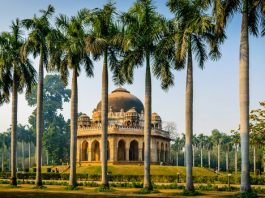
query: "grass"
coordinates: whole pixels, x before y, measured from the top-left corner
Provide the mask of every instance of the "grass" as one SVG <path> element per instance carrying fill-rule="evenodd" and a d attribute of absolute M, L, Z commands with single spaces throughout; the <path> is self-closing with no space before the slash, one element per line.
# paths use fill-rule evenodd
<path fill-rule="evenodd" d="M 108 165 L 108 172 L 109 172 L 114 175 L 143 175 L 144 171 L 143 166 L 137 165 Z M 163 174 L 164 175 L 175 175 L 180 172 L 180 175 L 185 175 L 185 167 L 168 166 L 152 165 L 151 166 L 151 174 L 154 175 L 159 175 Z M 77 166 L 77 173 L 83 173 L 96 174 L 100 175 L 101 173 L 101 166 L 99 165 L 86 165 L 84 166 Z M 206 168 L 197 167 L 193 167 L 193 176 L 200 176 L 202 175 L 207 176 L 213 176 L 217 174 L 213 171 Z M 55 166 L 51 169 L 55 170 L 56 168 L 61 171 L 66 170 L 68 166 Z M 43 167 L 43 171 L 45 172 L 47 168 L 48 167 Z M 221 174 L 225 174 L 226 176 L 226 173 L 218 173 Z M 65 172 L 69 172 L 69 169 L 68 171 Z"/>
<path fill-rule="evenodd" d="M 140 190 L 135 192 L 137 194 L 154 194 L 159 193 L 161 192 L 156 189 L 154 189 L 150 190 L 146 188 L 143 188 L 141 189 Z"/>
<path fill-rule="evenodd" d="M 100 186 L 96 188 L 95 191 L 96 192 L 115 192 L 114 188 L 110 187 L 102 186 Z"/>

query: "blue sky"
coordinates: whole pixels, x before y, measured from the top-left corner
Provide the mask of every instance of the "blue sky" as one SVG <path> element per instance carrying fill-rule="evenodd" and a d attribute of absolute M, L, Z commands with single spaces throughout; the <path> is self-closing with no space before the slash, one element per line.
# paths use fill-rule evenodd
<path fill-rule="evenodd" d="M 208 61 L 205 65 L 205 70 L 200 70 L 194 61 L 194 133 L 202 133 L 209 134 L 212 129 L 216 128 L 224 132 L 229 133 L 231 129 L 237 128 L 239 121 L 239 92 L 238 88 L 239 82 L 239 41 L 241 17 L 238 15 L 231 20 L 227 30 L 227 34 L 228 38 L 222 46 L 222 57 L 219 61 L 215 62 Z M 90 9 L 104 5 L 108 1 L 104 0 L 45 0 L 2 0 L 0 10 L 0 32 L 4 31 L 8 31 L 11 21 L 18 17 L 21 19 L 32 17 L 40 9 L 45 9 L 48 4 L 52 4 L 56 10 L 56 14 L 63 13 L 69 16 L 74 15 L 80 9 L 85 7 Z M 167 92 L 161 90 L 159 82 L 153 76 L 153 97 L 152 104 L 153 112 L 157 112 L 161 116 L 164 121 L 171 121 L 176 122 L 179 134 L 184 132 L 185 127 L 184 123 L 185 101 L 185 78 L 186 74 L 185 71 L 175 72 L 175 86 L 170 88 Z M 257 108 L 260 101 L 265 101 L 265 66 L 264 62 L 265 42 L 265 38 L 256 38 L 250 37 L 250 108 Z M 94 79 L 89 79 L 82 73 L 78 80 L 79 86 L 79 111 L 86 113 L 90 115 L 100 99 L 101 77 L 101 73 L 102 61 L 95 62 Z M 143 101 L 144 95 L 144 69 L 141 68 L 136 71 L 134 84 L 125 86 L 129 91 L 138 97 Z M 27 123 L 28 116 L 32 113 L 33 109 L 27 105 L 24 95 L 19 95 L 18 112 L 18 122 L 23 124 Z M 11 104 L 6 104 L 0 107 L 0 131 L 3 131 L 10 126 L 11 120 Z M 172 16 L 165 5 L 166 1 L 162 0 L 156 0 L 154 3 L 160 13 L 169 18 Z M 116 3 L 118 10 L 125 11 L 135 2 L 131 0 L 117 0 Z M 70 115 L 70 108 L 69 104 L 64 104 L 63 115 L 68 119 Z M 111 91 L 116 88 L 111 81 L 109 91 Z M 37 62 L 35 59 L 34 63 L 37 68 Z"/>

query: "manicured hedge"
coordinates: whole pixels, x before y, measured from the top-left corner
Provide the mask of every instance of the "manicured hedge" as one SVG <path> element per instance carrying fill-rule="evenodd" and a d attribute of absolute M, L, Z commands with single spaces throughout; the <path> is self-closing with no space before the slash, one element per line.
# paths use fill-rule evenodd
<path fill-rule="evenodd" d="M 214 176 L 197 176 L 193 178 L 194 183 L 199 183 L 214 184 L 218 183 L 227 184 L 228 182 L 228 177 L 223 175 L 216 175 Z M 115 182 L 142 182 L 144 177 L 144 175 L 114 175 L 110 174 L 109 176 L 109 180 Z M 152 177 L 152 181 L 154 182 L 165 183 L 172 183 L 176 182 L 183 183 L 185 182 L 185 175 L 180 175 L 179 180 L 178 182 L 177 179 L 177 175 L 153 175 Z M 49 172 L 47 173 L 42 173 L 42 179 L 45 180 L 69 180 L 69 173 L 61 173 Z M 77 180 L 80 181 L 100 181 L 101 179 L 101 175 L 97 174 L 86 174 L 81 173 L 77 174 Z M 29 172 L 21 173 L 23 172 L 18 172 L 17 174 L 17 178 L 26 180 L 29 179 L 34 180 L 37 173 Z M 252 176 L 251 179 L 251 184 L 261 185 L 265 185 L 265 175 L 261 175 L 263 176 Z M 232 175 L 230 178 L 230 183 L 233 184 L 239 184 L 240 182 L 240 175 Z M 4 172 L 0 173 L 0 178 L 3 179 L 9 179 L 11 174 L 9 173 L 11 172 Z"/>

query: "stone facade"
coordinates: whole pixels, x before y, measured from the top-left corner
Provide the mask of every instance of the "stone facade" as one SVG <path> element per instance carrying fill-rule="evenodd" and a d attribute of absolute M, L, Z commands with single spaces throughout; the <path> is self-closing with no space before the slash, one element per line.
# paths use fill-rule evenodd
<path fill-rule="evenodd" d="M 143 126 L 144 122 L 143 105 L 139 99 L 126 90 L 121 88 L 118 88 L 109 95 L 109 108 L 108 117 L 109 121 L 108 130 L 108 163 L 119 164 L 139 163 L 143 162 L 144 156 L 144 130 Z M 101 154 L 101 132 L 102 134 L 101 125 L 101 103 L 100 101 L 96 108 L 92 114 L 92 119 L 85 114 L 81 115 L 78 120 L 77 145 L 77 161 L 82 164 L 99 163 Z M 153 164 L 163 162 L 168 163 L 170 160 L 170 137 L 167 131 L 162 130 L 162 121 L 160 117 L 157 113 L 152 113 L 151 149 L 151 161 Z"/>

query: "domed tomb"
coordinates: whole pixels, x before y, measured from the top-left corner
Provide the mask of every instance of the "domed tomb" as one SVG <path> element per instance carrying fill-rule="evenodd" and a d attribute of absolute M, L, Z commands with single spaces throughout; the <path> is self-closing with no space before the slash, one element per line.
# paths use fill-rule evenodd
<path fill-rule="evenodd" d="M 127 90 L 123 88 L 117 88 L 109 94 L 109 99 L 108 103 L 109 109 L 111 106 L 112 111 L 115 112 L 120 112 L 122 108 L 123 109 L 125 113 L 126 112 L 130 110 L 131 108 L 135 108 L 135 110 L 139 113 L 141 113 L 144 109 L 143 103 L 137 97 L 133 95 Z M 96 111 L 100 111 L 101 109 L 101 101 L 100 101 L 97 106 Z"/>

